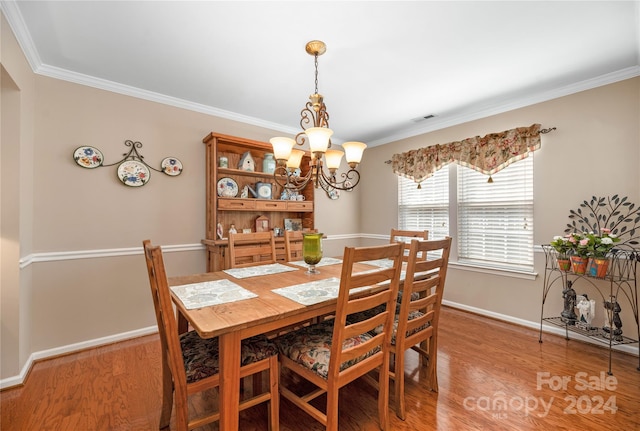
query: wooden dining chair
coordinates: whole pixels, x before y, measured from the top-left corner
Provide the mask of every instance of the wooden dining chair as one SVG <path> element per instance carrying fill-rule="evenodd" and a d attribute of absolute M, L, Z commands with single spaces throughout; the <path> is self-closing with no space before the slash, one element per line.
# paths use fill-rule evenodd
<path fill-rule="evenodd" d="M 266 232 L 244 233 L 229 233 L 229 260 L 230 268 L 238 268 L 265 264 L 276 263 L 276 254 L 275 239 L 272 231 Z"/>
<path fill-rule="evenodd" d="M 188 397 L 193 394 L 218 387 L 220 382 L 218 338 L 202 339 L 194 330 L 179 335 L 161 249 L 157 246 L 152 246 L 147 239 L 143 243 L 151 290 L 159 331 L 162 355 L 162 372 L 163 390 L 159 429 L 169 428 L 174 399 L 175 399 L 175 420 L 178 431 L 186 431 L 219 420 L 220 412 L 214 412 L 207 415 L 189 419 L 188 404 Z M 268 417 L 270 431 L 277 431 L 279 427 L 278 363 L 276 346 L 264 336 L 257 336 L 242 341 L 240 379 L 268 370 L 269 378 L 269 391 L 256 394 L 256 387 L 250 397 L 241 400 L 239 409 L 243 410 L 265 402 L 269 403 Z"/>
<path fill-rule="evenodd" d="M 403 257 L 404 261 L 408 261 L 408 243 L 413 239 L 420 239 L 427 240 L 429 232 L 428 230 L 403 230 L 392 228 L 390 232 L 390 243 L 401 242 L 405 243 L 405 251 Z M 426 260 L 426 255 L 420 255 L 421 260 Z"/>
<path fill-rule="evenodd" d="M 177 328 L 179 334 L 186 333 L 189 329 L 188 322 L 181 316 L 179 310 L 176 309 Z M 145 256 L 146 264 L 148 272 L 149 277 L 151 277 L 153 269 L 152 260 L 147 257 L 146 253 L 147 249 L 151 246 L 151 241 L 147 239 L 143 241 L 143 249 Z M 156 299 L 154 295 L 154 300 Z"/>
<path fill-rule="evenodd" d="M 299 231 L 285 230 L 284 235 L 284 240 L 286 255 L 286 259 L 288 262 L 295 261 L 303 259 L 303 243 L 304 233 L 315 233 L 318 231 L 315 229 L 302 232 L 304 231 Z"/>
<path fill-rule="evenodd" d="M 394 382 L 394 395 L 396 415 L 403 420 L 406 418 L 404 392 L 404 369 L 405 351 L 411 349 L 419 353 L 421 364 L 427 367 L 427 384 L 430 390 L 438 392 L 437 373 L 437 337 L 439 318 L 446 277 L 451 244 L 451 237 L 439 240 L 412 240 L 409 246 L 409 255 L 403 287 L 403 293 L 398 313 L 395 318 L 391 340 L 391 354 L 394 358 L 394 370 L 389 373 Z M 417 258 L 421 254 L 429 254 L 430 259 L 425 261 Z"/>
<path fill-rule="evenodd" d="M 303 257 L 302 253 L 303 251 L 303 231 L 284 230 L 284 242 L 285 246 L 286 260 L 289 262 L 297 260 L 301 260 Z"/>
<path fill-rule="evenodd" d="M 323 424 L 330 431 L 338 431 L 338 398 L 340 388 L 375 369 L 379 369 L 378 393 L 379 427 L 384 430 L 388 428 L 390 337 L 394 312 L 383 311 L 353 325 L 346 320 L 347 315 L 379 307 L 384 304 L 386 310 L 394 310 L 400 274 L 402 245 L 398 243 L 373 247 L 345 248 L 335 318 L 290 332 L 274 340 L 280 351 L 281 372 L 286 368 L 318 387 L 310 393 L 299 395 L 282 384 L 280 388 L 281 395 Z M 394 263 L 391 268 L 381 268 L 373 272 L 357 272 L 354 265 L 358 262 L 386 258 L 393 259 Z M 313 400 L 326 392 L 326 408 L 324 412 L 311 404 Z M 375 286 L 352 295 L 353 289 L 366 286 Z M 375 336 L 370 331 L 379 326 L 383 327 Z"/>

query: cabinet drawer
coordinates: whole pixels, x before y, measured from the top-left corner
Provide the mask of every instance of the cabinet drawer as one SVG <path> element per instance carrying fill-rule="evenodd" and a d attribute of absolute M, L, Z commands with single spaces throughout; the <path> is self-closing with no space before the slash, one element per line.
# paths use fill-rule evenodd
<path fill-rule="evenodd" d="M 218 198 L 218 210 L 256 210 L 256 201 L 247 199 L 230 199 Z"/>
<path fill-rule="evenodd" d="M 307 201 L 288 201 L 286 202 L 287 206 L 287 209 L 291 211 L 312 211 L 313 209 L 313 202 Z"/>
<path fill-rule="evenodd" d="M 287 208 L 287 201 L 267 200 L 257 200 L 256 202 L 258 210 L 267 211 L 285 211 Z"/>

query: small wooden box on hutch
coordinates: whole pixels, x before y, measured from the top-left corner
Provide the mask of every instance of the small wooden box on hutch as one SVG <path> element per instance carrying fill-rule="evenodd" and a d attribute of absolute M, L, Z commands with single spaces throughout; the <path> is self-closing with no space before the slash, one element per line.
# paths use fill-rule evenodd
<path fill-rule="evenodd" d="M 304 200 L 280 200 L 282 189 L 275 181 L 272 173 L 261 172 L 265 154 L 273 152 L 271 144 L 212 132 L 202 139 L 206 149 L 206 238 L 201 241 L 207 247 L 207 271 L 215 271 L 229 268 L 228 251 L 228 230 L 233 225 L 239 233 L 248 228 L 255 232 L 255 220 L 262 216 L 269 218 L 269 229 L 276 227 L 284 229 L 284 219 L 301 219 L 303 229 L 314 229 L 314 193 L 312 181 L 298 194 L 304 196 Z M 240 198 L 243 187 L 248 186 L 254 189 L 257 182 L 272 184 L 272 199 L 253 198 L 250 193 L 248 198 Z M 222 178 L 231 178 L 238 185 L 238 194 L 234 197 L 218 197 L 217 184 Z M 238 163 L 248 150 L 255 163 L 255 171 L 248 171 L 237 169 Z M 278 258 L 284 260 L 284 239 L 276 236 L 276 247 L 278 251 Z M 308 172 L 310 156 L 307 151 L 301 164 L 302 176 Z M 220 239 L 217 234 L 217 223 L 221 223 L 224 239 Z M 219 167 L 220 157 L 226 158 L 226 167 Z"/>

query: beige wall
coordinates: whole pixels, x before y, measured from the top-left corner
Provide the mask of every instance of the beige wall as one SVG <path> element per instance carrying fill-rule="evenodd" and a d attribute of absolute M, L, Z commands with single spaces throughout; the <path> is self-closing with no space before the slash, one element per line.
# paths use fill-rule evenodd
<path fill-rule="evenodd" d="M 397 202 L 397 178 L 384 163 L 395 153 L 523 126 L 539 123 L 545 128 L 556 127 L 557 131 L 542 136 L 542 148 L 534 155 L 534 220 L 535 224 L 534 241 L 536 245 L 547 244 L 554 235 L 562 234 L 568 222 L 569 211 L 593 196 L 608 196 L 616 194 L 629 197 L 630 201 L 640 204 L 640 121 L 640 78 L 635 78 L 501 114 L 373 148 L 365 153 L 361 207 L 361 232 L 373 234 L 387 234 L 390 227 L 397 225 L 397 206 L 389 203 Z M 445 299 L 459 304 L 534 322 L 539 321 L 544 269 L 544 254 L 536 253 L 535 268 L 540 275 L 533 281 L 452 268 L 448 274 Z M 622 302 L 624 329 L 629 336 L 636 336 L 629 305 Z M 560 293 L 550 293 L 548 310 L 562 310 Z M 590 290 L 576 285 L 578 293 Z"/>
<path fill-rule="evenodd" d="M 35 90 L 33 74 L 3 15 L 0 15 L 0 77 L 1 107 L 0 126 L 1 130 L 0 171 L 1 196 L 0 207 L 0 274 L 1 331 L 0 336 L 0 377 L 16 375 L 32 353 L 30 340 L 31 310 L 29 304 L 31 296 L 31 268 L 19 269 L 19 259 L 32 251 L 33 193 L 34 116 Z"/>

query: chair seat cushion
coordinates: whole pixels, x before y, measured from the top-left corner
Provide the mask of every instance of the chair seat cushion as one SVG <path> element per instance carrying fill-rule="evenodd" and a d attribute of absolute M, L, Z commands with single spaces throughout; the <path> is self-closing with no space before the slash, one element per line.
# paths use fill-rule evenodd
<path fill-rule="evenodd" d="M 397 295 L 396 310 L 396 314 L 398 313 L 402 302 L 403 296 L 403 290 L 399 290 Z M 418 292 L 412 292 L 411 295 L 411 301 L 416 301 L 414 300 L 420 299 L 420 293 Z"/>
<path fill-rule="evenodd" d="M 400 315 L 396 314 L 394 320 L 392 336 L 391 340 L 391 344 L 395 345 L 396 340 L 396 336 L 399 322 L 399 316 Z M 425 324 L 407 332 L 406 336 L 408 337 L 414 334 L 427 328 L 430 324 Z M 416 310 L 409 312 L 408 320 L 412 320 L 419 317 L 423 316 L 425 314 L 417 310 Z M 381 326 L 374 329 L 374 333 L 380 333 L 382 330 Z"/>
<path fill-rule="evenodd" d="M 192 383 L 215 374 L 219 373 L 219 346 L 217 337 L 210 339 L 204 339 L 199 336 L 196 331 L 190 331 L 180 335 L 180 342 L 181 344 L 186 375 L 187 383 Z M 242 366 L 265 359 L 278 353 L 277 347 L 265 336 L 256 336 L 242 341 L 241 346 L 241 366 Z"/>
<path fill-rule="evenodd" d="M 330 357 L 330 351 L 332 343 L 333 333 L 333 320 L 324 321 L 324 322 L 299 329 L 288 333 L 276 338 L 273 340 L 279 348 L 280 354 L 289 358 L 304 367 L 314 372 L 326 380 L 328 376 Z M 343 344 L 343 349 L 345 349 L 359 345 L 374 337 L 373 335 L 367 333 L 345 340 Z M 341 364 L 340 370 L 342 371 L 374 354 L 378 352 L 379 347 L 359 357 Z"/>
<path fill-rule="evenodd" d="M 346 321 L 351 324 L 366 320 L 372 317 L 385 311 L 387 305 L 383 304 L 371 309 L 351 314 L 347 315 Z"/>
<path fill-rule="evenodd" d="M 378 308 L 359 313 L 355 313 L 347 316 L 348 323 L 356 323 L 367 319 L 378 313 L 380 309 Z M 394 320 L 391 344 L 395 344 L 399 319 L 399 315 L 396 313 Z M 417 310 L 409 312 L 408 320 L 412 320 L 425 314 Z M 407 332 L 406 336 L 410 336 L 424 329 L 430 325 L 426 324 Z M 373 334 L 378 334 L 382 332 L 382 326 L 379 326 L 372 331 Z M 380 310 L 384 312 L 384 307 Z"/>
<path fill-rule="evenodd" d="M 353 323 L 360 321 L 365 320 L 373 316 L 382 312 L 386 309 L 386 305 L 382 304 L 377 307 L 376 308 L 347 316 L 347 321 Z M 396 314 L 399 314 L 403 296 L 403 291 L 398 291 L 396 305 Z M 412 301 L 416 300 L 420 298 L 419 292 L 412 292 L 411 297 Z"/>

